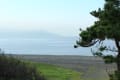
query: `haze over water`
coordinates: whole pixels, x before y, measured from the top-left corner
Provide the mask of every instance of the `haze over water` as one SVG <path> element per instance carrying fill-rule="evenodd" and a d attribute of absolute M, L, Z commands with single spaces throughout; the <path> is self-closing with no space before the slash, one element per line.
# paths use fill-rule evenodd
<path fill-rule="evenodd" d="M 3 37 L 5 38 L 0 38 L 0 48 L 4 50 L 6 53 L 15 54 L 31 54 L 46 55 L 92 55 L 88 52 L 90 52 L 90 49 L 86 49 L 82 48 L 76 49 L 73 47 L 77 39 L 76 37 L 65 37 L 49 33 L 46 32 L 42 33 L 44 32 L 39 32 L 33 35 L 30 35 L 30 33 L 25 34 L 25 32 L 22 36 L 22 34 L 17 35 L 19 34 L 12 35 L 15 33 L 11 33 L 11 36 L 10 33 L 7 35 L 3 35 L 7 37 L 8 38 Z"/>

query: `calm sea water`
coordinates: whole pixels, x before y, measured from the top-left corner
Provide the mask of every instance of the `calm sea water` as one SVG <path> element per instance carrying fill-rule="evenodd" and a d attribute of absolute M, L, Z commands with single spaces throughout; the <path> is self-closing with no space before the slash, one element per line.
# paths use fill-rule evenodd
<path fill-rule="evenodd" d="M 92 55 L 89 48 L 81 48 L 81 47 L 77 49 L 76 49 L 73 47 L 75 43 L 75 40 L 71 39 L 57 39 L 59 40 L 53 39 L 0 39 L 0 48 L 6 52 L 4 53 L 17 54 L 33 54 L 48 55 Z"/>

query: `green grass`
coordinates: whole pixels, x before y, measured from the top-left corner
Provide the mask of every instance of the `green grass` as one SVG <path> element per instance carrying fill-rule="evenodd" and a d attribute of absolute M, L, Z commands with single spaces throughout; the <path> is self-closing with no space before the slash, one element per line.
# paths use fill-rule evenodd
<path fill-rule="evenodd" d="M 37 63 L 35 62 L 31 64 L 34 65 L 37 69 L 39 73 L 40 71 L 43 76 L 44 74 L 44 77 L 48 80 L 83 80 L 80 78 L 81 74 L 81 73 L 68 69 L 67 69 L 60 67 L 48 64 L 41 63 Z"/>

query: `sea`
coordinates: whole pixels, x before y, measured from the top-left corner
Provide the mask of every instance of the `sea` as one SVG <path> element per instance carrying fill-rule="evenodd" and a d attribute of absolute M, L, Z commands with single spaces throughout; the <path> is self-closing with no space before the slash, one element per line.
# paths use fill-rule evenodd
<path fill-rule="evenodd" d="M 66 39 L 50 39 L 46 38 L 48 39 L 44 38 L 0 38 L 0 47 L 3 52 L 4 50 L 4 53 L 9 54 L 18 54 L 33 55 L 83 55 L 85 56 L 92 55 L 91 50 L 90 48 L 85 48 L 81 47 L 77 48 L 74 48 L 75 43 L 76 45 L 76 41 L 77 40 L 68 38 Z"/>

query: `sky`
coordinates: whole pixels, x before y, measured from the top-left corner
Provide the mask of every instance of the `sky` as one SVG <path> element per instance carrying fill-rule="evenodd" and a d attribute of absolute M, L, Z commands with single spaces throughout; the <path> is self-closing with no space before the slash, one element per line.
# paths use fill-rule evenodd
<path fill-rule="evenodd" d="M 84 29 L 87 27 L 88 27 L 93 24 L 96 19 L 90 15 L 90 12 L 94 10 L 96 10 L 100 7 L 103 7 L 104 3 L 104 0 L 0 0 L 0 30 L 3 31 L 33 31 L 37 30 L 41 31 L 41 30 L 50 32 L 61 35 L 66 36 L 74 36 L 78 35 L 79 29 L 80 28 Z"/>

